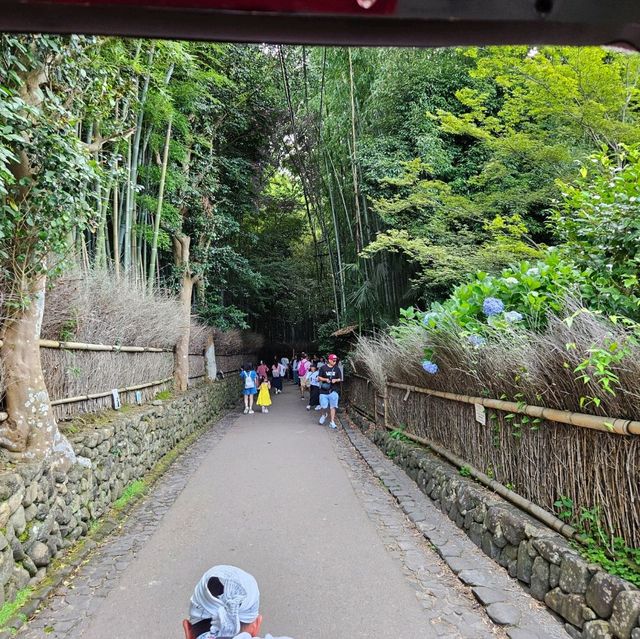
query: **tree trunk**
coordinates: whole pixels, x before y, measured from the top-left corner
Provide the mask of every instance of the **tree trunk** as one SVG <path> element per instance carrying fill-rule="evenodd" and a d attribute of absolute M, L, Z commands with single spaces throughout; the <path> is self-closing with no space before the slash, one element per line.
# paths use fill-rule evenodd
<path fill-rule="evenodd" d="M 189 350 L 191 315 L 191 305 L 193 288 L 197 281 L 191 272 L 189 260 L 191 238 L 179 232 L 173 238 L 174 257 L 176 265 L 182 272 L 182 277 L 179 298 L 183 323 L 183 332 L 176 344 L 175 351 L 174 376 L 174 386 L 177 391 L 187 391 L 189 372 Z"/>
<path fill-rule="evenodd" d="M 4 379 L 6 386 L 5 402 L 8 419 L 0 423 L 0 445 L 15 455 L 17 459 L 29 460 L 47 458 L 63 469 L 76 460 L 72 447 L 59 430 L 51 408 L 49 396 L 44 380 L 40 358 L 39 339 L 44 308 L 46 277 L 43 275 L 25 282 L 21 294 L 30 300 L 28 306 L 13 317 L 6 320 L 3 328 L 1 354 L 4 367 Z"/>

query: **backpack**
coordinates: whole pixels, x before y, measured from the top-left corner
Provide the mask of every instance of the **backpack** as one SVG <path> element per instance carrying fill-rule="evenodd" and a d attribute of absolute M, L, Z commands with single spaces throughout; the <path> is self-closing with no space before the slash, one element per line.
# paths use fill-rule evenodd
<path fill-rule="evenodd" d="M 245 389 L 250 389 L 255 388 L 255 384 L 254 379 L 252 374 L 253 372 L 254 371 L 248 372 L 245 371 L 244 376 L 245 374 L 245 386 L 244 384 Z"/>

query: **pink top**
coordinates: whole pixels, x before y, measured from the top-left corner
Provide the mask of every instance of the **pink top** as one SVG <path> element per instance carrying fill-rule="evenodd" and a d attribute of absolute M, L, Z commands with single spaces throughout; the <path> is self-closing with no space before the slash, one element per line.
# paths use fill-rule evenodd
<path fill-rule="evenodd" d="M 299 376 L 304 376 L 309 368 L 309 364 L 308 360 L 305 359 L 300 362 L 298 368 L 298 372 Z"/>
<path fill-rule="evenodd" d="M 259 376 L 263 377 L 267 377 L 268 372 L 268 368 L 266 364 L 261 364 L 257 369 Z"/>

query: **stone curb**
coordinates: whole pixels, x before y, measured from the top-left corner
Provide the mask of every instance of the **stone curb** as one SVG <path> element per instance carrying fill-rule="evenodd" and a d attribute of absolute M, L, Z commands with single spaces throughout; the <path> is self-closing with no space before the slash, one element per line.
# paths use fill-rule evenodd
<path fill-rule="evenodd" d="M 173 465 L 187 455 L 203 433 L 214 426 L 235 410 L 231 408 L 223 411 L 212 421 L 194 432 L 163 456 L 142 479 L 146 484 L 145 490 L 134 497 L 120 509 L 112 509 L 108 515 L 103 516 L 103 521 L 96 529 L 78 542 L 76 548 L 70 548 L 65 555 L 57 558 L 62 564 L 60 568 L 50 568 L 44 580 L 46 583 L 35 589 L 29 598 L 4 625 L 0 630 L 0 639 L 9 639 L 15 636 L 16 632 L 25 625 L 30 618 L 52 593 L 56 591 L 68 577 L 87 561 L 94 550 L 124 524 L 134 510 L 147 496 L 149 491 Z M 166 458 L 170 458 L 167 463 Z"/>
<path fill-rule="evenodd" d="M 461 582 L 470 588 L 490 619 L 497 625 L 503 626 L 509 639 L 566 639 L 570 636 L 550 612 L 541 606 L 475 545 L 459 528 L 434 506 L 429 497 L 422 493 L 415 482 L 357 428 L 352 428 L 346 416 L 342 415 L 340 419 L 346 433 L 353 445 L 371 469 L 397 501 L 400 507 Z"/>

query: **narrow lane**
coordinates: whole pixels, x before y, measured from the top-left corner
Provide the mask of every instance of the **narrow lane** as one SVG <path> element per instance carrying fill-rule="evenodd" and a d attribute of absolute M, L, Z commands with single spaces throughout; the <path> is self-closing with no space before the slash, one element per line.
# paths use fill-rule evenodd
<path fill-rule="evenodd" d="M 290 385 L 284 394 L 275 398 L 270 414 L 240 415 L 233 424 L 215 428 L 201 438 L 197 455 L 183 457 L 132 515 L 122 534 L 110 540 L 18 637 L 79 637 L 89 639 L 120 639 L 181 636 L 180 621 L 184 617 L 193 586 L 209 565 L 231 562 L 255 574 L 261 588 L 264 631 L 304 639 L 334 639 L 384 637 L 415 639 L 423 637 L 480 637 L 503 636 L 501 630 L 491 625 L 473 598 L 463 590 L 362 462 L 344 434 L 317 425 L 317 413 L 308 413 Z M 429 567 L 430 579 L 422 584 L 412 576 L 411 563 Z"/>

